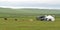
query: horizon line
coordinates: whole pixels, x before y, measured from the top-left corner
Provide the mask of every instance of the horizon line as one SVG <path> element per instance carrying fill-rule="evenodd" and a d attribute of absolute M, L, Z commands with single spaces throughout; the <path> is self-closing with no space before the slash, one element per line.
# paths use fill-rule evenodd
<path fill-rule="evenodd" d="M 42 9 L 60 9 L 60 8 L 55 8 L 43 7 L 20 7 L 8 6 L 0 6 L 0 8 L 7 8 L 16 9 L 27 8 L 31 8 Z"/>

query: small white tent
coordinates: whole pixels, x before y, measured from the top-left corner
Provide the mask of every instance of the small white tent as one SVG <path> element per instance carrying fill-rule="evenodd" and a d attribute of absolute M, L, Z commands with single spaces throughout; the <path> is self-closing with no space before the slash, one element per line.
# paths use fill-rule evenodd
<path fill-rule="evenodd" d="M 49 15 L 44 17 L 46 18 L 45 19 L 48 21 L 55 21 L 55 18 L 53 16 Z"/>

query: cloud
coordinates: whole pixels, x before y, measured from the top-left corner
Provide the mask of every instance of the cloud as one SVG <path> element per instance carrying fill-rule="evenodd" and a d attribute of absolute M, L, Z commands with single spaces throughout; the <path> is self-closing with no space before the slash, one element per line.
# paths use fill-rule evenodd
<path fill-rule="evenodd" d="M 59 5 L 60 4 L 60 0 L 0 0 L 0 2 L 5 3 L 7 2 L 9 4 L 19 4 L 17 3 L 22 4 L 26 3 L 25 4 L 31 3 L 32 4 L 38 3 L 41 4 L 53 5 L 57 5 L 55 4 Z"/>
<path fill-rule="evenodd" d="M 33 2 L 44 3 L 59 3 L 60 1 L 60 0 L 0 0 L 0 2 Z"/>
<path fill-rule="evenodd" d="M 54 7 L 59 8 L 60 8 L 60 0 L 0 0 L 0 6 L 14 6 L 27 7 L 48 7 L 53 8 L 51 7 L 56 8 Z"/>

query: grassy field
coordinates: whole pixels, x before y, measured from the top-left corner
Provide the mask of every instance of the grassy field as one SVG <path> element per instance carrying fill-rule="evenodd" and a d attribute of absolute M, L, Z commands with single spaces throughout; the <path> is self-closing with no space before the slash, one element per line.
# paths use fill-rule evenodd
<path fill-rule="evenodd" d="M 60 18 L 59 17 L 57 18 L 56 19 L 54 22 L 48 21 L 38 21 L 34 18 L 36 17 L 30 16 L 32 17 L 26 17 L 16 18 L 17 19 L 19 20 L 15 21 L 15 18 L 7 18 L 9 19 L 7 20 L 2 19 L 4 18 L 0 18 L 0 30 L 60 30 Z M 33 21 L 30 21 L 31 18 Z"/>
<path fill-rule="evenodd" d="M 30 10 L 27 10 L 26 9 L 25 10 L 23 9 L 23 10 L 19 10 L 19 9 L 18 10 L 12 10 L 12 9 L 2 9 L 2 8 L 0 9 L 0 30 L 60 30 L 60 16 L 58 14 L 60 14 L 60 10 L 51 10 L 51 13 L 50 10 L 48 10 L 46 11 L 46 10 L 32 10 L 30 9 Z M 46 12 L 46 14 L 53 14 L 54 15 L 55 14 L 56 17 L 55 18 L 57 19 L 54 22 L 51 22 L 51 21 L 38 21 L 36 20 L 36 16 L 42 15 L 45 14 L 45 13 L 42 12 Z M 4 18 L 7 18 L 7 20 L 4 20 Z M 17 19 L 17 21 L 14 20 Z M 32 19 L 33 21 L 30 21 Z M 48 12 L 48 13 L 47 13 Z M 53 12 L 53 13 L 52 13 Z M 43 14 L 42 13 L 43 13 Z"/>

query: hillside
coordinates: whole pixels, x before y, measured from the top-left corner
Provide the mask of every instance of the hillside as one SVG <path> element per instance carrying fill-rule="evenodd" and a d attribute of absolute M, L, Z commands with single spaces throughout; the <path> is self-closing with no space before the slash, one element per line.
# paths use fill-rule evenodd
<path fill-rule="evenodd" d="M 47 14 L 60 14 L 60 10 L 56 10 L 50 9 L 52 10 L 44 9 L 14 9 L 4 8 L 0 8 L 0 16 L 15 16 L 26 15 L 36 15 Z"/>

